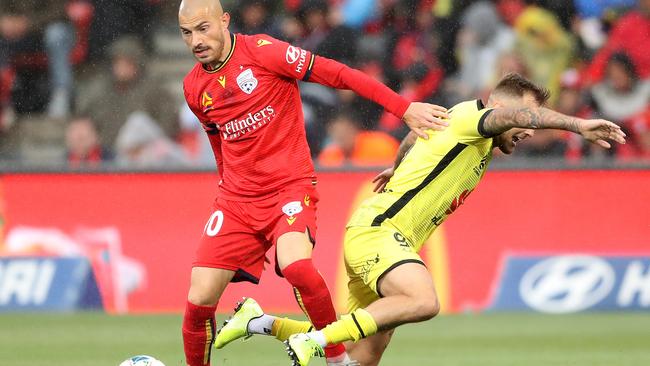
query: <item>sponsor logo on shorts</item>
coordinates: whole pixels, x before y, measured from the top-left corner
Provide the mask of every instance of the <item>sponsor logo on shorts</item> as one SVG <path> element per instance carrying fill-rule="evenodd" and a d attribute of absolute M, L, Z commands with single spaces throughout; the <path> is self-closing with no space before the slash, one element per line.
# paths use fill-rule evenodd
<path fill-rule="evenodd" d="M 258 80 L 255 78 L 251 69 L 247 69 L 238 76 L 236 80 L 241 90 L 250 95 L 258 85 Z"/>
<path fill-rule="evenodd" d="M 284 205 L 282 208 L 283 213 L 288 216 L 287 221 L 289 225 L 291 225 L 295 222 L 296 218 L 295 215 L 303 211 L 303 209 L 302 205 L 300 201 L 293 201 Z"/>
<path fill-rule="evenodd" d="M 304 201 L 303 199 L 305 206 L 309 206 L 311 201 L 311 199 L 309 195 L 307 194 L 305 194 Z"/>
<path fill-rule="evenodd" d="M 264 108 L 254 113 L 249 113 L 241 118 L 237 118 L 227 122 L 222 126 L 220 128 L 224 140 L 233 140 L 256 130 L 272 121 L 276 116 L 274 108 L 270 105 L 269 105 Z"/>
<path fill-rule="evenodd" d="M 355 272 L 359 273 L 365 283 L 368 281 L 368 277 L 370 273 L 374 266 L 380 262 L 380 257 L 378 253 L 377 253 L 375 257 L 375 258 L 364 261 L 363 263 L 355 268 Z"/>

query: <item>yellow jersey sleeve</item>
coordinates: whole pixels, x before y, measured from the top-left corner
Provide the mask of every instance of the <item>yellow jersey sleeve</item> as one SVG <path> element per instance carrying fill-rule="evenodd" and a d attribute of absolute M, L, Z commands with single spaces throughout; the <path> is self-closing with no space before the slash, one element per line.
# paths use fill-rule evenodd
<path fill-rule="evenodd" d="M 493 137 L 483 131 L 483 125 L 485 118 L 494 110 L 490 108 L 485 108 L 483 104 L 479 99 L 475 101 L 469 101 L 461 103 L 453 107 L 450 112 L 451 118 L 450 128 L 459 142 L 467 144 L 473 144 Z"/>

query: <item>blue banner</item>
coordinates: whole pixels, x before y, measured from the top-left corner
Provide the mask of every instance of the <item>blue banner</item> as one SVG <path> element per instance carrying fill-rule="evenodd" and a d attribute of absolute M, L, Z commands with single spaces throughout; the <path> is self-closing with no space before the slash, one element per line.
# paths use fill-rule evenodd
<path fill-rule="evenodd" d="M 98 287 L 90 264 L 86 258 L 32 257 L 0 257 L 0 312 L 5 311 L 64 311 L 102 309 L 102 302 Z"/>
<path fill-rule="evenodd" d="M 650 310 L 650 256 L 602 256 L 580 255 L 565 255 L 561 256 L 509 256 L 504 263 L 492 303 L 488 309 L 502 311 L 534 311 L 559 314 L 584 311 L 621 310 Z"/>

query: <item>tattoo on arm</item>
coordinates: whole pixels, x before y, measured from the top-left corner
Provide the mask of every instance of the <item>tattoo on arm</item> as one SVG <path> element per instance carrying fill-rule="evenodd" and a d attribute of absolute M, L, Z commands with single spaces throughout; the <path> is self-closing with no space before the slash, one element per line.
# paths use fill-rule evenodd
<path fill-rule="evenodd" d="M 399 147 L 394 165 L 394 170 L 398 167 L 403 159 L 413 146 L 417 139 L 417 135 L 411 131 L 402 141 Z"/>
<path fill-rule="evenodd" d="M 579 119 L 559 113 L 543 107 L 537 108 L 521 107 L 523 108 L 498 108 L 492 111 L 485 119 L 483 125 L 483 131 L 491 136 L 495 136 L 515 127 L 535 129 L 559 129 L 579 133 Z"/>

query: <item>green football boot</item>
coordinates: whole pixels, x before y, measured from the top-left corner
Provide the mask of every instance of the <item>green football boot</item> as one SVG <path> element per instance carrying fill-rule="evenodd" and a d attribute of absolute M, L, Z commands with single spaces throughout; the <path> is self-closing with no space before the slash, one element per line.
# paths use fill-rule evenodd
<path fill-rule="evenodd" d="M 233 316 L 226 320 L 222 328 L 217 333 L 214 344 L 215 348 L 220 349 L 222 348 L 232 341 L 242 338 L 246 340 L 254 335 L 248 332 L 248 324 L 253 319 L 261 317 L 264 313 L 258 303 L 253 298 L 243 298 L 243 300 L 235 307 Z"/>
<path fill-rule="evenodd" d="M 313 357 L 324 357 L 324 350 L 317 342 L 304 333 L 292 335 L 285 343 L 287 352 L 292 361 L 292 366 L 307 366 Z"/>

